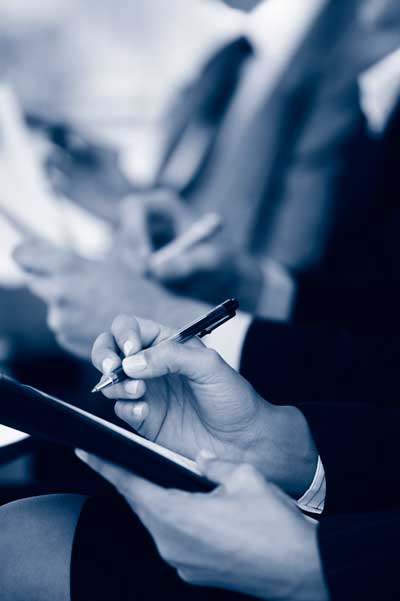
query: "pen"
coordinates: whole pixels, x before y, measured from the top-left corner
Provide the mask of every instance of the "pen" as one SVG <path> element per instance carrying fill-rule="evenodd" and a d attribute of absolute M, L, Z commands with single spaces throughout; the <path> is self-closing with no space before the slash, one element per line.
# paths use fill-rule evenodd
<path fill-rule="evenodd" d="M 229 299 L 219 305 L 202 317 L 190 323 L 173 335 L 162 342 L 174 342 L 183 343 L 197 336 L 201 338 L 209 334 L 214 330 L 235 316 L 236 312 L 239 307 L 239 302 L 235 299 Z M 122 367 L 122 366 L 109 375 L 106 379 L 102 380 L 92 389 L 91 393 L 97 393 L 112 385 L 128 379 Z"/>
<path fill-rule="evenodd" d="M 176 238 L 171 242 L 153 254 L 149 260 L 149 267 L 154 269 L 166 262 L 172 260 L 178 255 L 191 248 L 197 244 L 203 242 L 212 237 L 222 228 L 222 224 L 221 219 L 217 213 L 208 213 L 198 221 L 184 233 Z"/>

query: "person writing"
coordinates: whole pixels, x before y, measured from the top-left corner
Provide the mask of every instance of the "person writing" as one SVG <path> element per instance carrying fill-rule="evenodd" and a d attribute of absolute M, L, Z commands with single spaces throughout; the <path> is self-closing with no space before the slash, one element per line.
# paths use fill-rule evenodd
<path fill-rule="evenodd" d="M 50 599 L 153 599 L 162 591 L 179 598 L 234 599 L 238 593 L 263 599 L 320 600 L 396 599 L 399 592 L 394 548 L 400 525 L 400 499 L 391 475 L 397 453 L 400 413 L 398 409 L 384 411 L 375 407 L 309 405 L 300 408 L 274 406 L 259 396 L 247 382 L 211 350 L 195 339 L 183 345 L 162 342 L 172 331 L 152 321 L 121 316 L 114 321 L 111 331 L 100 335 L 93 349 L 93 362 L 105 375 L 120 366 L 122 352 L 124 370 L 129 379 L 105 391 L 109 397 L 118 399 L 115 412 L 146 437 L 197 460 L 201 471 L 220 486 L 210 494 L 195 494 L 163 489 L 104 461 L 78 452 L 81 458 L 114 484 L 123 497 L 104 499 L 68 495 L 26 500 L 0 508 L 2 572 L 0 590 L 5 599 L 35 598 L 40 601 Z M 296 504 L 304 505 L 304 500 L 299 498 L 315 479 L 320 453 L 326 470 L 328 513 L 319 524 L 305 517 Z M 344 503 L 348 487 L 361 490 L 357 507 Z M 327 430 L 336 430 L 339 419 L 341 435 L 329 449 Z M 21 578 L 15 578 L 16 564 Z M 373 562 L 375 570 L 365 570 Z"/>

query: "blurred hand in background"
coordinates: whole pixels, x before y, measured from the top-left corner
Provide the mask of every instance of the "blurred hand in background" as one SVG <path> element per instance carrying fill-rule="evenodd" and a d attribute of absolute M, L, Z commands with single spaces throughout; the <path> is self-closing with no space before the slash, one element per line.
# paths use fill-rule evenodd
<path fill-rule="evenodd" d="M 89 358 L 92 345 L 98 333 L 109 327 L 116 315 L 121 312 L 135 314 L 162 320 L 172 326 L 178 328 L 207 310 L 201 303 L 184 299 L 180 300 L 157 284 L 142 276 L 140 259 L 129 264 L 121 258 L 119 249 L 114 249 L 103 261 L 94 261 L 83 258 L 69 251 L 58 248 L 43 240 L 36 239 L 24 242 L 15 250 L 14 257 L 20 267 L 30 275 L 28 287 L 48 305 L 48 324 L 62 347 L 80 357 Z"/>
<path fill-rule="evenodd" d="M 203 216 L 189 206 L 172 191 L 162 189 L 129 195 L 121 205 L 121 233 L 127 261 L 133 264 L 135 257 L 139 256 L 147 263 L 146 272 L 154 279 L 175 293 L 209 303 L 214 304 L 228 297 L 237 297 L 243 309 L 251 312 L 255 309 L 262 285 L 262 276 L 257 260 L 243 253 L 238 253 L 222 231 L 204 239 L 161 262 L 152 260 L 157 252 L 175 239 L 187 233 Z"/>

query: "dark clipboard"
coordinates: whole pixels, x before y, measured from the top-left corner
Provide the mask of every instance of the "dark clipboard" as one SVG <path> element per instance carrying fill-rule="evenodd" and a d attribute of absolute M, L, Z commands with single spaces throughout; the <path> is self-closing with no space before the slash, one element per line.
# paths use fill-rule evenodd
<path fill-rule="evenodd" d="M 72 448 L 80 448 L 121 466 L 155 483 L 168 488 L 177 488 L 191 492 L 209 492 L 217 486 L 199 473 L 194 462 L 145 439 L 141 436 L 31 387 L 22 384 L 0 373 L 0 423 L 19 430 L 38 438 L 53 442 Z"/>

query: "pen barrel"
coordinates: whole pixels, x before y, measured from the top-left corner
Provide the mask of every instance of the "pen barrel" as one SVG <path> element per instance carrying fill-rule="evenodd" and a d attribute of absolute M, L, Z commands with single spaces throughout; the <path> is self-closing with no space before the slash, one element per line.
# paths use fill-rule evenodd
<path fill-rule="evenodd" d="M 149 261 L 151 268 L 155 268 L 166 262 L 172 260 L 178 255 L 192 248 L 198 244 L 207 240 L 215 235 L 219 231 L 222 226 L 221 218 L 215 213 L 211 213 L 206 215 L 181 236 L 177 238 L 160 250 L 153 254 Z"/>

